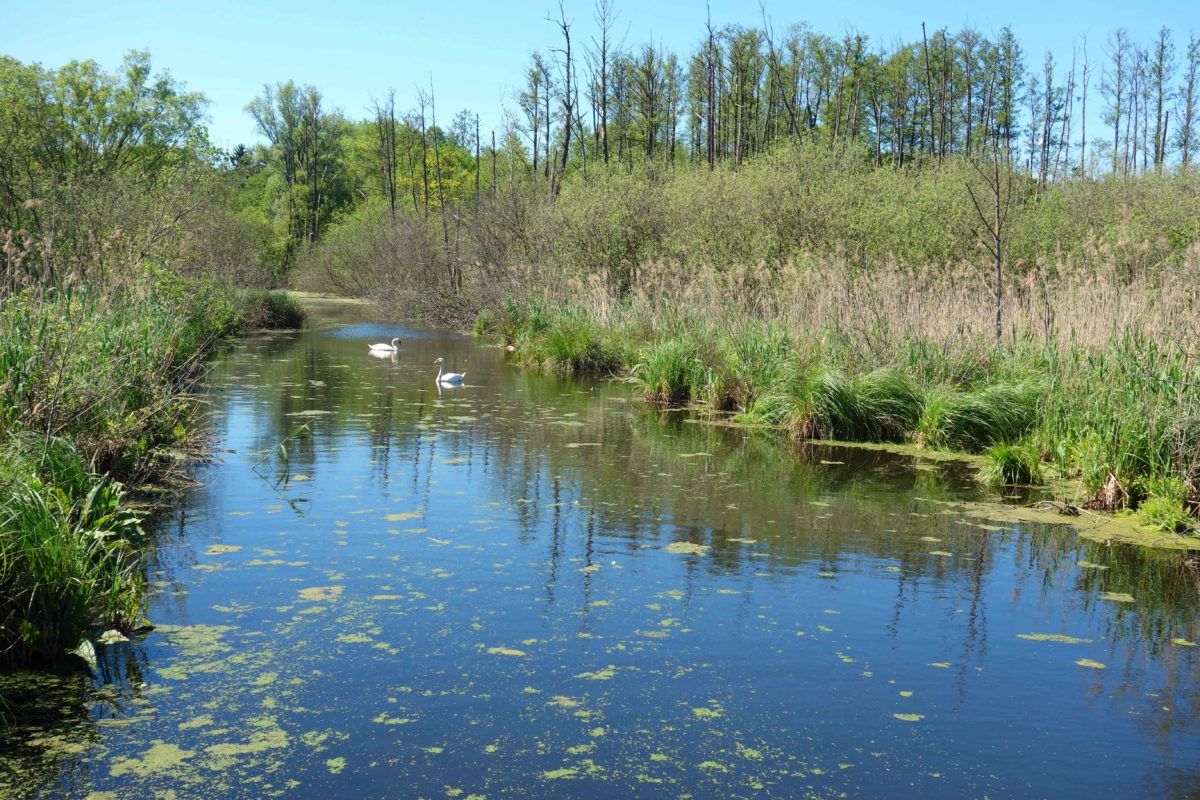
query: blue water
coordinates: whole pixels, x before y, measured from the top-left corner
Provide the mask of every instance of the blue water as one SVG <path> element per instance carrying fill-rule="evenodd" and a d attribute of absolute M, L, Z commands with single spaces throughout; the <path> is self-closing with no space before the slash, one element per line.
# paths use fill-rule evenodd
<path fill-rule="evenodd" d="M 1063 797 L 1196 796 L 1200 791 L 1198 603 L 1195 572 L 1183 557 L 1083 539 L 1062 524 L 1018 521 L 975 486 L 969 464 L 846 447 L 789 445 L 775 437 L 640 408 L 624 384 L 570 382 L 522 372 L 500 350 L 461 336 L 362 322 L 353 307 L 321 317 L 311 332 L 254 336 L 220 359 L 210 379 L 211 415 L 221 449 L 158 529 L 149 617 L 156 630 L 127 644 L 103 646 L 97 676 L 8 676 L 34 691 L 25 723 L 3 735 L 0 785 L 10 796 L 91 798 L 162 797 Z M 433 381 L 438 356 L 469 376 L 467 387 L 439 391 Z M 366 343 L 402 337 L 396 358 L 371 358 Z"/>

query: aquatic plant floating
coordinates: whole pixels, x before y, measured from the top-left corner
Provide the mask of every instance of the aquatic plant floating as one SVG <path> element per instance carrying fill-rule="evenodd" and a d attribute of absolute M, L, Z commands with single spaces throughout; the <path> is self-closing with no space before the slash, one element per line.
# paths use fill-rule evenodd
<path fill-rule="evenodd" d="M 1050 641 L 1067 644 L 1089 644 L 1094 641 L 1091 639 L 1083 638 L 1060 634 L 1030 633 L 1025 633 L 1021 634 L 1016 634 L 1017 638 L 1035 641 Z"/>

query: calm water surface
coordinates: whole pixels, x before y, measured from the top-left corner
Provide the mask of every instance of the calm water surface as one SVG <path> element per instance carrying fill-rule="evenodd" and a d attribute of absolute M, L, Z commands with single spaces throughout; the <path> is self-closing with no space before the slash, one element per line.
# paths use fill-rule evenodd
<path fill-rule="evenodd" d="M 21 726 L 0 736 L 0 796 L 45 798 L 478 797 L 1196 797 L 1200 788 L 1200 610 L 1195 573 L 1181 557 L 1086 541 L 1058 525 L 1007 522 L 1003 508 L 982 505 L 964 464 L 850 448 L 786 446 L 773 437 L 647 412 L 619 384 L 566 382 L 524 373 L 466 337 L 361 322 L 361 308 L 325 310 L 310 332 L 253 336 L 219 361 L 211 378 L 211 410 L 221 449 L 157 533 L 150 633 L 130 643 L 102 647 L 96 676 L 3 677 L 24 692 Z M 438 391 L 433 381 L 435 357 L 468 374 L 466 387 Z M 397 335 L 405 340 L 396 358 L 373 358 L 365 345 Z M 283 454 L 270 448 L 304 423 Z"/>

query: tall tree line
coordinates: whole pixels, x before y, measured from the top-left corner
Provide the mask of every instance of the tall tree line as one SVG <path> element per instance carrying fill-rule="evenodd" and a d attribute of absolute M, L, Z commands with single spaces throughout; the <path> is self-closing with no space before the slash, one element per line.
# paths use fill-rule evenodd
<path fill-rule="evenodd" d="M 899 166 L 998 148 L 1041 184 L 1106 168 L 1120 175 L 1162 170 L 1169 163 L 1191 164 L 1196 158 L 1199 47 L 1194 34 L 1178 53 L 1172 31 L 1164 27 L 1151 42 L 1138 43 L 1123 29 L 1113 33 L 1098 53 L 1089 53 L 1087 42 L 1077 43 L 1070 63 L 1026 53 L 1009 27 L 990 37 L 972 28 L 930 30 L 923 23 L 913 41 L 882 45 L 855 31 L 835 38 L 798 23 L 777 34 L 768 20 L 755 27 L 706 24 L 693 51 L 680 56 L 653 42 L 636 45 L 614 39 L 619 16 L 611 0 L 598 0 L 593 14 L 596 32 L 581 55 L 570 39 L 570 20 L 561 12 L 553 21 L 560 35 L 545 53 L 532 54 L 513 120 L 531 156 L 531 169 L 549 179 L 572 164 L 633 167 L 636 162 L 736 164 L 786 139 L 865 148 L 877 165 Z M 1109 136 L 1087 141 L 1088 102 L 1102 102 Z"/>

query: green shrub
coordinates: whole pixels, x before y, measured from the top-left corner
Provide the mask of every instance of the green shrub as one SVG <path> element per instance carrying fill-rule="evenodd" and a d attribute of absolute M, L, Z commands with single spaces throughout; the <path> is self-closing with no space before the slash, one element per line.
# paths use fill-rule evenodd
<path fill-rule="evenodd" d="M 306 320 L 306 312 L 293 295 L 284 291 L 254 290 L 245 290 L 241 299 L 242 310 L 242 320 L 241 327 L 252 329 L 290 330 L 302 328 Z"/>

